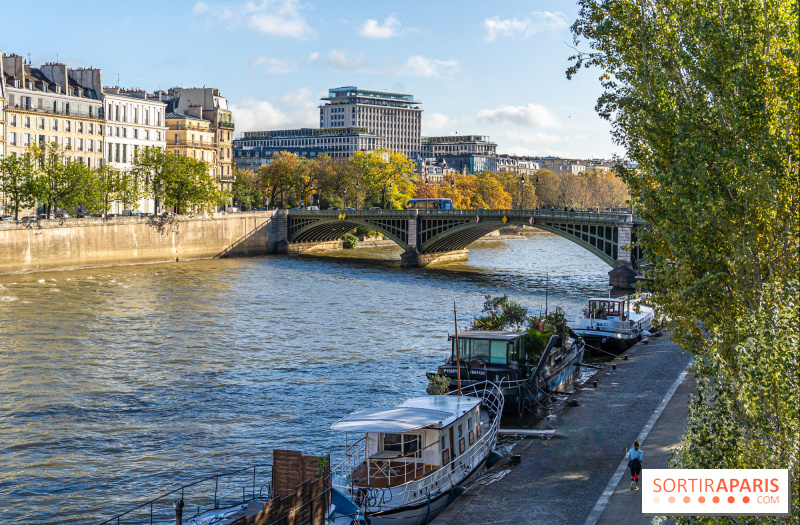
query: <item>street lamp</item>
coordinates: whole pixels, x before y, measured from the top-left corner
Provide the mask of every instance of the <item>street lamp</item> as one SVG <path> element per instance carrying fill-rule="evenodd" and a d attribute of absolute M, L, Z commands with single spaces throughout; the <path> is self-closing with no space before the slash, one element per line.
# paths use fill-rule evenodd
<path fill-rule="evenodd" d="M 525 178 L 524 174 L 522 174 L 521 179 L 521 197 L 520 210 L 524 210 L 524 190 Z"/>
<path fill-rule="evenodd" d="M 540 181 L 540 179 L 537 175 L 535 182 L 535 193 L 538 203 L 538 184 Z M 541 207 L 540 205 L 539 207 Z"/>
<path fill-rule="evenodd" d="M 429 199 L 428 186 L 429 182 L 426 174 L 425 179 L 425 186 L 426 206 L 426 210 L 428 207 L 428 197 Z"/>
<path fill-rule="evenodd" d="M 359 195 L 359 182 L 356 182 L 355 186 L 356 190 L 356 204 L 355 209 L 358 210 L 359 206 L 359 201 L 358 203 Z"/>
<path fill-rule="evenodd" d="M 343 190 L 344 196 L 344 207 L 346 210 L 347 206 L 347 189 L 346 186 Z"/>

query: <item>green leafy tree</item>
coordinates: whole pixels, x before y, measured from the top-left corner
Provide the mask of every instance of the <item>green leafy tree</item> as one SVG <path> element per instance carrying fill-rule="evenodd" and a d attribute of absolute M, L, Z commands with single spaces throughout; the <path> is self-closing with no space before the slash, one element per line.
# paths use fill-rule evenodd
<path fill-rule="evenodd" d="M 495 297 L 486 294 L 483 309 L 483 315 L 473 320 L 472 329 L 489 330 L 505 330 L 511 328 L 518 331 L 526 322 L 527 320 L 528 309 L 511 299 L 506 295 Z"/>
<path fill-rule="evenodd" d="M 33 190 L 32 186 L 35 179 L 35 170 L 32 158 L 30 154 L 19 156 L 8 155 L 0 159 L 0 193 L 4 194 L 10 202 L 10 207 L 14 214 L 15 220 L 19 220 L 19 211 L 34 204 Z"/>
<path fill-rule="evenodd" d="M 381 149 L 368 152 L 359 151 L 354 154 L 350 161 L 357 169 L 361 179 L 364 183 L 366 192 L 373 200 L 379 198 L 382 209 L 403 209 L 407 201 L 415 196 L 415 188 L 414 183 L 416 176 L 414 163 L 402 153 Z"/>
<path fill-rule="evenodd" d="M 234 180 L 231 191 L 234 201 L 245 207 L 259 206 L 262 202 L 263 196 L 258 177 L 255 173 L 247 171 L 236 170 L 234 173 Z"/>
<path fill-rule="evenodd" d="M 64 150 L 54 143 L 41 146 L 34 146 L 30 149 L 35 167 L 35 178 L 31 185 L 33 191 L 33 195 L 44 208 L 47 215 L 54 213 L 56 208 L 71 210 L 75 209 L 92 196 L 93 189 L 92 172 L 84 163 L 66 156 Z"/>
<path fill-rule="evenodd" d="M 220 194 L 212 177 L 208 172 L 208 166 L 205 162 L 189 157 L 167 153 L 168 161 L 163 184 L 165 205 L 173 207 L 176 214 L 186 213 L 197 208 L 209 208 L 216 204 L 220 201 Z"/>
<path fill-rule="evenodd" d="M 787 373 L 797 378 L 798 322 L 786 324 L 779 332 L 769 328 L 777 312 L 796 311 L 800 239 L 800 201 L 798 159 L 800 155 L 800 91 L 798 87 L 798 5 L 788 0 L 697 1 L 685 0 L 579 0 L 580 17 L 572 28 L 579 49 L 585 38 L 591 51 L 577 53 L 569 77 L 585 66 L 599 67 L 604 91 L 597 104 L 599 114 L 612 122 L 614 139 L 638 165 L 637 169 L 620 168 L 619 173 L 630 189 L 633 203 L 653 229 L 639 232 L 639 241 L 656 269 L 650 273 L 656 308 L 671 319 L 672 339 L 701 357 L 695 367 L 702 394 L 696 398 L 678 464 L 695 468 L 723 468 L 770 465 L 797 469 L 798 414 L 789 403 L 783 411 L 772 406 L 773 386 L 778 380 L 793 399 L 800 398 L 800 386 L 779 376 Z M 785 522 L 778 518 L 740 517 L 738 523 Z M 793 484 L 793 515 L 800 514 L 800 488 Z M 780 360 L 786 344 L 794 348 L 794 359 Z M 695 517 L 692 522 L 719 522 L 714 518 Z M 757 394 L 745 403 L 739 393 Z M 771 354 L 756 360 L 757 352 Z M 779 450 L 774 445 L 788 446 L 788 451 Z"/>
<path fill-rule="evenodd" d="M 164 199 L 164 183 L 167 178 L 170 167 L 171 156 L 175 156 L 157 147 L 148 147 L 139 151 L 132 161 L 132 166 L 131 173 L 142 186 L 143 190 L 142 196 L 154 199 L 155 210 L 158 214 Z"/>

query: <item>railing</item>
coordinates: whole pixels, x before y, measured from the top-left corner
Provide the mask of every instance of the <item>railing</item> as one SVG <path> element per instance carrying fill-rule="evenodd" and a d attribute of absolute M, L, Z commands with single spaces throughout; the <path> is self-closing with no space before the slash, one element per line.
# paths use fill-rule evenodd
<path fill-rule="evenodd" d="M 233 122 L 219 122 L 218 125 L 221 129 L 222 128 L 234 129 L 235 126 Z"/>
<path fill-rule="evenodd" d="M 175 145 L 190 146 L 197 146 L 211 148 L 217 148 L 217 142 L 206 141 L 190 140 L 173 140 L 166 143 L 167 146 Z"/>
<path fill-rule="evenodd" d="M 67 110 L 65 108 L 57 109 L 50 107 L 37 107 L 17 104 L 6 109 L 17 109 L 17 110 L 59 115 L 71 117 L 87 118 L 104 119 L 104 109 L 98 106 L 97 110 L 91 113 L 85 111 Z"/>
<path fill-rule="evenodd" d="M 461 390 L 461 395 L 478 397 L 482 399 L 482 403 L 491 413 L 489 427 L 475 442 L 472 446 L 467 447 L 464 453 L 454 457 L 448 464 L 443 465 L 431 474 L 419 480 L 404 483 L 395 487 L 384 488 L 364 487 L 353 487 L 351 475 L 354 469 L 361 464 L 354 461 L 363 457 L 357 451 L 333 470 L 338 474 L 334 478 L 333 484 L 349 492 L 365 514 L 371 510 L 381 510 L 398 507 L 450 489 L 467 477 L 482 462 L 484 457 L 489 454 L 495 445 L 504 403 L 504 398 L 498 386 L 491 382 L 486 381 L 465 386 Z M 361 444 L 359 439 L 349 450 Z M 345 466 L 349 460 L 353 468 Z M 455 450 L 455 444 L 451 444 L 451 449 Z"/>
<path fill-rule="evenodd" d="M 164 519 L 175 520 L 175 512 L 173 508 L 172 497 L 179 495 L 184 502 L 186 515 L 195 507 L 198 516 L 203 512 L 210 510 L 224 508 L 247 501 L 248 495 L 251 499 L 262 499 L 267 500 L 271 498 L 271 464 L 259 464 L 233 471 L 201 479 L 168 492 L 102 522 L 98 525 L 119 525 L 123 517 L 131 518 L 137 516 L 140 520 L 149 518 L 149 522 L 141 521 L 139 523 L 162 523 Z M 213 496 L 196 497 L 187 502 L 186 490 L 213 481 Z M 235 485 L 235 495 L 232 490 L 234 487 L 220 487 L 220 481 L 227 482 L 231 476 L 237 476 L 240 481 L 232 481 Z M 246 476 L 242 473 L 247 473 L 247 485 L 242 484 Z M 241 486 L 241 501 L 238 491 Z M 268 474 L 262 471 L 268 468 Z M 248 474 L 252 470 L 252 479 Z M 264 481 L 265 476 L 269 481 Z M 163 507 L 167 508 L 166 513 Z"/>
<path fill-rule="evenodd" d="M 636 223 L 642 222 L 640 217 L 636 214 L 632 215 L 628 212 L 582 210 L 578 211 L 547 210 L 533 209 L 501 209 L 497 210 L 479 209 L 460 209 L 452 210 L 430 209 L 416 209 L 417 217 L 434 216 L 438 217 L 447 216 L 472 216 L 495 217 L 500 218 L 504 216 L 511 219 L 522 219 L 526 220 L 532 217 L 539 220 L 576 220 L 604 223 L 618 223 L 621 215 L 631 216 Z M 361 210 L 290 210 L 293 215 L 332 215 L 337 216 L 343 213 L 347 215 L 362 216 L 369 216 L 378 215 L 390 217 L 408 217 L 411 210 Z"/>

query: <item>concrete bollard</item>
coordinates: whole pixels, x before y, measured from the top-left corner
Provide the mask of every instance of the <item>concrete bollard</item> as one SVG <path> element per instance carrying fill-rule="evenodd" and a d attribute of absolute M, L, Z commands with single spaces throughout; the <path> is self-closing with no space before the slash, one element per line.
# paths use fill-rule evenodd
<path fill-rule="evenodd" d="M 625 356 L 624 354 L 623 360 L 627 361 L 629 358 L 630 357 L 626 354 Z"/>
<path fill-rule="evenodd" d="M 612 364 L 612 370 L 616 370 L 617 366 L 616 364 Z"/>
<path fill-rule="evenodd" d="M 598 381 L 597 380 L 593 380 L 592 383 L 594 388 L 597 388 L 598 384 Z"/>
<path fill-rule="evenodd" d="M 182 515 L 184 504 L 183 498 L 174 502 L 173 505 L 175 509 L 176 515 L 176 525 L 182 525 Z"/>

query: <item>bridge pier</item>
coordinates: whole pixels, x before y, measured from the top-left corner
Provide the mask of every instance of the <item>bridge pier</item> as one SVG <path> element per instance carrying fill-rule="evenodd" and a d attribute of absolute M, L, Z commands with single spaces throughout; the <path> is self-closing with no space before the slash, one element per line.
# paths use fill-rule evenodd
<path fill-rule="evenodd" d="M 613 269 L 608 273 L 609 277 L 609 286 L 625 289 L 634 289 L 636 273 L 633 268 L 631 255 L 632 229 L 633 223 L 631 215 L 620 215 L 617 227 L 618 231 L 618 243 L 617 258 L 613 265 Z"/>
<path fill-rule="evenodd" d="M 434 264 L 463 261 L 468 261 L 468 249 L 462 249 L 444 252 L 420 253 L 411 250 L 404 252 L 401 256 L 401 267 L 422 267 Z"/>

